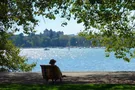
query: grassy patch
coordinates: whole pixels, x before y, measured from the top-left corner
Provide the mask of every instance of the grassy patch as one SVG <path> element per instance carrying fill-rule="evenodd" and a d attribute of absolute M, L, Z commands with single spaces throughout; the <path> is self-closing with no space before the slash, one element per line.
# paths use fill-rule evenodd
<path fill-rule="evenodd" d="M 119 85 L 121 84 L 69 84 L 53 85 L 39 85 L 35 84 L 37 85 L 33 85 L 17 84 L 0 84 L 0 90 L 135 90 L 135 85 L 131 85 L 123 84 Z"/>

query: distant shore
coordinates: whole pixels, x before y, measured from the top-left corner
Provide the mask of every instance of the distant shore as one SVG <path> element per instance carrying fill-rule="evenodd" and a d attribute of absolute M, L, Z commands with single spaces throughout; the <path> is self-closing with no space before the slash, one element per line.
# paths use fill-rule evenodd
<path fill-rule="evenodd" d="M 90 72 L 62 72 L 64 76 L 65 75 L 67 76 L 63 78 L 63 84 L 86 84 L 90 83 L 97 84 L 135 84 L 135 71 L 116 71 L 112 72 L 108 71 L 94 71 Z M 44 84 L 46 83 L 44 79 L 42 77 L 42 73 L 40 72 L 26 72 L 12 73 L 4 72 L 0 72 L 0 82 L 1 80 L 0 84 L 7 83 L 12 83 L 29 84 Z M 51 83 L 51 79 L 49 82 Z M 59 83 L 59 81 L 56 82 Z"/>

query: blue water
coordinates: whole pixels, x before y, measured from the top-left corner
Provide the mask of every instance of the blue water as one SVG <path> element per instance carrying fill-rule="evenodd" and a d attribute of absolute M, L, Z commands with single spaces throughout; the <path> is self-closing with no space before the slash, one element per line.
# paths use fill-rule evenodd
<path fill-rule="evenodd" d="M 109 57 L 105 57 L 105 53 L 103 48 L 80 48 L 82 49 L 76 48 L 70 48 L 70 50 L 67 48 L 62 49 L 56 48 L 50 48 L 50 50 L 45 50 L 42 48 L 30 48 L 28 49 L 21 49 L 21 53 L 19 53 L 23 56 L 26 56 L 28 59 L 28 63 L 36 62 L 37 63 L 36 67 L 31 71 L 36 72 L 42 71 L 41 70 L 40 65 L 43 64 L 48 64 L 50 59 L 54 59 L 57 60 L 56 65 L 60 67 L 61 71 L 135 71 L 135 59 L 132 59 L 129 63 L 124 61 L 125 60 L 120 59 L 116 59 L 113 55 L 113 54 L 108 58 Z"/>

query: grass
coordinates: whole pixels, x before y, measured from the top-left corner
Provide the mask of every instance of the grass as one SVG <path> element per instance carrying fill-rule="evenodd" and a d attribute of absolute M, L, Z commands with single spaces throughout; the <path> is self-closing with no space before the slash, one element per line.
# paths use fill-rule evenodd
<path fill-rule="evenodd" d="M 121 84 L 69 84 L 53 85 L 42 85 L 34 84 L 30 85 L 26 84 L 28 85 L 22 84 L 0 84 L 0 90 L 135 90 L 135 85 Z"/>

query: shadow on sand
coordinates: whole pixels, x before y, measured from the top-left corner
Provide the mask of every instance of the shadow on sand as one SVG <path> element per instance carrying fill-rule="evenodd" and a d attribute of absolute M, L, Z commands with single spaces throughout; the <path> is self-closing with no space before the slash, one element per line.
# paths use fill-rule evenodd
<path fill-rule="evenodd" d="M 55 82 L 55 84 L 131 84 L 135 84 L 135 72 L 116 72 L 100 73 L 102 74 L 98 73 L 98 75 L 95 71 L 95 73 L 91 73 L 91 72 L 86 75 L 81 74 L 79 77 L 79 75 L 73 76 L 71 72 L 70 74 L 72 75 L 67 75 L 67 76 L 63 78 L 62 83 L 61 83 L 58 81 Z M 54 84 L 51 80 L 47 83 L 46 82 L 42 77 L 41 73 L 34 72 L 14 73 L 1 72 L 0 75 L 0 84 L 4 84 L 8 83 L 19 84 L 17 83 L 22 84 Z"/>

